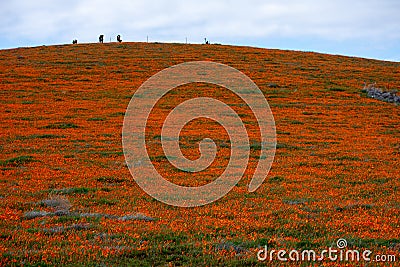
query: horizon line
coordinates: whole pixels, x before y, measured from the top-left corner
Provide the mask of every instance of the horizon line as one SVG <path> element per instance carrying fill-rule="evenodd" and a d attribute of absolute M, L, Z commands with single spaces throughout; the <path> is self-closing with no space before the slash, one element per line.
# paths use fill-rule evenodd
<path fill-rule="evenodd" d="M 273 50 L 290 51 L 295 52 L 312 53 L 321 54 L 335 56 L 339 56 L 351 58 L 356 58 L 368 60 L 382 61 L 385 62 L 400 63 L 400 60 L 369 57 L 351 54 L 339 53 L 334 53 L 325 51 L 311 50 L 292 49 L 288 48 L 270 47 L 251 45 L 240 44 L 222 43 L 214 42 L 216 43 L 208 43 L 190 42 L 168 41 L 148 41 L 124 41 L 120 42 L 116 41 L 106 41 L 102 43 L 96 42 L 84 42 L 75 44 L 69 43 L 53 43 L 47 44 L 26 46 L 10 47 L 0 47 L 0 51 L 10 50 L 25 49 L 42 47 L 61 46 L 73 45 L 108 44 L 138 43 L 157 44 L 170 44 L 193 45 L 206 45 L 213 46 L 211 45 L 225 46 L 242 47 L 260 49 Z"/>

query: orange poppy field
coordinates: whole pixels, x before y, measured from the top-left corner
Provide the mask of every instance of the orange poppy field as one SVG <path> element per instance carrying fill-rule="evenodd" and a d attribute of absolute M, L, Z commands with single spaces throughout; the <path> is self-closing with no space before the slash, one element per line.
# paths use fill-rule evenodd
<path fill-rule="evenodd" d="M 321 250 L 336 246 L 337 239 L 347 240 L 347 249 L 372 250 L 371 258 L 378 254 L 392 260 L 385 263 L 372 262 L 370 266 L 400 266 L 400 106 L 370 98 L 362 90 L 365 82 L 389 91 L 400 89 L 400 63 L 316 53 L 232 46 L 153 43 L 107 43 L 47 46 L 0 50 L 0 99 L 1 103 L 0 168 L 0 266 L 294 266 L 364 266 L 366 262 L 323 260 L 315 263 L 308 261 L 283 262 L 276 260 L 259 261 L 257 253 L 266 246 L 271 250 Z M 216 159 L 208 168 L 198 173 L 184 172 L 172 166 L 164 155 L 161 143 L 161 126 L 169 112 L 182 102 L 197 97 L 211 97 L 226 103 L 239 115 L 246 127 L 250 142 L 250 157 L 244 176 L 229 194 L 210 204 L 192 208 L 169 206 L 150 197 L 137 185 L 126 164 L 122 143 L 122 129 L 125 112 L 131 98 L 142 83 L 161 70 L 180 63 L 200 60 L 226 64 L 246 74 L 261 90 L 268 102 L 275 120 L 277 141 L 275 159 L 263 184 L 254 192 L 248 192 L 248 186 L 258 162 L 260 153 L 260 134 L 255 116 L 243 100 L 226 88 L 204 83 L 191 83 L 173 89 L 160 100 L 150 114 L 146 129 L 146 143 L 149 156 L 159 173 L 173 183 L 186 186 L 204 185 L 219 177 L 229 162 L 230 142 L 228 134 L 220 124 L 208 119 L 200 118 L 185 125 L 180 136 L 180 148 L 187 159 L 199 158 L 199 142 L 207 137 L 213 139 L 218 149 Z"/>

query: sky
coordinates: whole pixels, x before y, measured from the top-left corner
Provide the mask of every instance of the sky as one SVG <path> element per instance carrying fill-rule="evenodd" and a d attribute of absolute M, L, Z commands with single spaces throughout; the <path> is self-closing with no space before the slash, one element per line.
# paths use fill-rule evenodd
<path fill-rule="evenodd" d="M 106 42 L 115 41 L 117 33 L 121 35 L 124 41 L 155 42 L 203 43 L 206 37 L 211 43 L 318 52 L 395 61 L 400 62 L 400 0 L 249 0 L 245 1 L 225 0 L 220 1 L 214 0 L 170 0 L 166 1 L 154 0 L 65 0 L 0 0 L 0 49 L 71 43 L 74 38 L 80 43 L 97 42 L 99 34 L 104 34 Z"/>

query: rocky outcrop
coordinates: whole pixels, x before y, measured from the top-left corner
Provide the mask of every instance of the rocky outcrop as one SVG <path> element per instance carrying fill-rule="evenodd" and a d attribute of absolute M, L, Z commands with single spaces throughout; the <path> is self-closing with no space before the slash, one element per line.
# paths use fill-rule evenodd
<path fill-rule="evenodd" d="M 364 87 L 363 92 L 367 93 L 367 96 L 375 99 L 391 103 L 400 104 L 400 97 L 397 93 L 396 91 L 385 91 L 381 89 L 376 87 L 374 83 L 373 85 L 369 85 Z"/>

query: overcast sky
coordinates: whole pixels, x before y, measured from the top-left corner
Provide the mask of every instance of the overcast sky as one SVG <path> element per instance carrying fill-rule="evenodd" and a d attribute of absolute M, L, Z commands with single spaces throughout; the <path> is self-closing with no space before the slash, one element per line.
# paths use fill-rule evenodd
<path fill-rule="evenodd" d="M 198 1 L 184 0 L 153 1 L 123 0 L 68 0 L 64 1 L 52 0 L 0 0 L 0 49 L 7 48 L 68 43 L 77 38 L 79 43 L 96 42 L 99 34 L 105 34 L 105 41 L 114 40 L 119 33 L 124 41 L 146 41 L 147 35 L 150 42 L 185 42 L 187 37 L 188 43 L 203 43 L 206 36 L 212 43 L 228 44 L 322 52 L 396 61 L 400 61 L 400 0 L 394 0 L 263 0 L 232 1 L 202 0 Z"/>

